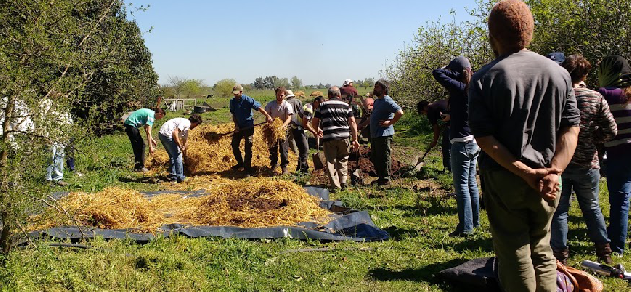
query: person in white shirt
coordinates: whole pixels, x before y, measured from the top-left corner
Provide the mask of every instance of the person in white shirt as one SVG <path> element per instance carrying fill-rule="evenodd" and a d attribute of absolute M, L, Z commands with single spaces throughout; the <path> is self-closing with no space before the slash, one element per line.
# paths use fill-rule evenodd
<path fill-rule="evenodd" d="M 286 129 L 289 124 L 294 113 L 292 105 L 284 99 L 286 95 L 286 89 L 283 87 L 279 87 L 275 89 L 276 99 L 268 103 L 265 108 L 265 112 L 269 113 L 272 119 L 280 119 L 283 123 L 283 128 Z M 288 174 L 287 166 L 289 162 L 288 159 L 288 142 L 286 138 L 284 141 L 278 140 L 273 145 L 269 145 L 271 168 L 275 175 L 277 173 L 275 169 L 278 165 L 278 152 L 280 152 L 281 162 L 281 174 Z"/>
<path fill-rule="evenodd" d="M 182 153 L 186 151 L 186 146 L 188 135 L 188 131 L 193 129 L 202 123 L 202 118 L 196 114 L 192 114 L 189 119 L 181 118 L 175 118 L 169 120 L 163 124 L 159 131 L 159 138 L 162 144 L 165 148 L 169 156 L 170 166 L 168 180 L 180 183 L 184 181 L 185 177 L 183 170 L 183 160 Z"/>

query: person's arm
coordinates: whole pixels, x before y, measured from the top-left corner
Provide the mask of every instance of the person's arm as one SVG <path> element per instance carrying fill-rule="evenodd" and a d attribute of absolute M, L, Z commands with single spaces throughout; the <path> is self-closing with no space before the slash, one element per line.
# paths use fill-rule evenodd
<path fill-rule="evenodd" d="M 613 116 L 609 108 L 608 104 L 604 98 L 601 99 L 600 107 L 598 123 L 599 125 L 599 131 L 598 129 L 599 134 L 596 138 L 600 141 L 606 142 L 612 140 L 617 134 L 617 125 Z"/>
<path fill-rule="evenodd" d="M 437 123 L 432 125 L 433 131 L 433 139 L 426 151 L 427 152 L 437 145 L 438 139 L 440 135 L 440 128 L 438 124 Z"/>
<path fill-rule="evenodd" d="M 283 124 L 283 127 L 286 128 L 289 124 L 291 122 L 292 114 L 288 114 L 286 119 L 285 120 Z"/>
<path fill-rule="evenodd" d="M 323 136 L 323 132 L 320 128 L 319 126 L 320 124 L 320 119 L 316 117 L 315 116 L 312 120 L 312 125 L 313 129 L 316 131 L 316 138 L 322 138 Z"/>
<path fill-rule="evenodd" d="M 378 123 L 382 127 L 389 127 L 390 125 L 394 125 L 402 116 L 404 114 L 402 110 L 400 109 L 396 111 L 394 117 L 391 119 L 386 120 L 382 120 Z"/>
<path fill-rule="evenodd" d="M 358 140 L 357 129 L 355 120 L 354 116 L 351 115 L 348 119 L 349 124 L 351 132 L 352 140 L 352 146 L 354 149 L 358 149 L 360 145 L 359 146 Z"/>
<path fill-rule="evenodd" d="M 310 122 L 306 117 L 307 116 L 303 115 L 302 122 L 302 126 L 310 132 L 315 136 L 317 136 L 317 132 L 316 131 L 312 126 Z"/>
<path fill-rule="evenodd" d="M 448 89 L 465 90 L 466 86 L 463 82 L 457 80 L 457 74 L 448 69 L 443 68 L 439 69 L 436 69 L 431 72 L 435 80 L 439 83 L 444 87 Z"/>
<path fill-rule="evenodd" d="M 266 122 L 271 123 L 273 122 L 273 120 L 271 116 L 261 107 L 260 107 L 256 110 L 265 116 L 266 118 Z"/>
<path fill-rule="evenodd" d="M 180 138 L 180 131 L 178 127 L 177 126 L 173 132 L 172 131 L 172 136 L 173 140 L 183 153 L 185 150 L 185 146 Z"/>
<path fill-rule="evenodd" d="M 152 126 L 147 124 L 144 128 L 145 128 L 145 130 L 149 146 L 149 153 L 153 153 L 155 149 L 154 147 L 158 145 L 157 144 L 156 142 L 152 137 Z"/>
<path fill-rule="evenodd" d="M 478 137 L 475 138 L 480 148 L 495 161 L 503 167 L 526 181 L 530 187 L 538 191 L 544 200 L 554 200 L 556 195 L 546 192 L 545 194 L 543 191 L 542 179 L 549 174 L 553 173 L 557 174 L 561 172 L 561 169 L 551 168 L 533 169 L 522 162 L 516 159 L 514 155 L 493 136 L 489 135 L 490 136 Z"/>
<path fill-rule="evenodd" d="M 572 127 L 565 127 L 560 130 L 556 145 L 555 154 L 551 163 L 551 168 L 559 170 L 561 171 L 557 173 L 551 173 L 544 177 L 542 183 L 542 192 L 553 198 L 558 192 L 559 176 L 563 170 L 567 167 L 573 156 L 577 145 L 578 135 L 580 131 L 580 126 L 574 126 Z"/>

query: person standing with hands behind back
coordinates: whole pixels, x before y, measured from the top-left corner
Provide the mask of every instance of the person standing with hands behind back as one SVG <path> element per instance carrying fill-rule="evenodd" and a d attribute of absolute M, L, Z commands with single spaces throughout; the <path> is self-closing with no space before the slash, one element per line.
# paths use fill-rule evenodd
<path fill-rule="evenodd" d="M 556 263 L 550 244 L 552 216 L 559 201 L 559 174 L 566 168 L 575 151 L 579 131 L 580 115 L 576 102 L 569 73 L 553 61 L 526 49 L 532 39 L 534 28 L 534 19 L 527 4 L 520 0 L 502 0 L 493 7 L 488 19 L 489 40 L 496 58 L 473 75 L 469 92 L 469 124 L 477 142 L 483 152 L 480 158 L 480 168 L 485 184 L 484 199 L 493 237 L 493 245 L 498 261 L 498 277 L 501 288 L 506 292 L 523 291 L 557 291 L 556 281 L 557 277 Z"/>
<path fill-rule="evenodd" d="M 373 94 L 376 98 L 373 105 L 373 110 L 370 119 L 371 141 L 371 159 L 374 165 L 379 178 L 374 183 L 383 186 L 390 185 L 391 153 L 391 144 L 395 131 L 393 126 L 403 115 L 402 108 L 388 95 L 389 89 L 389 84 L 385 79 L 380 79 L 374 84 Z"/>

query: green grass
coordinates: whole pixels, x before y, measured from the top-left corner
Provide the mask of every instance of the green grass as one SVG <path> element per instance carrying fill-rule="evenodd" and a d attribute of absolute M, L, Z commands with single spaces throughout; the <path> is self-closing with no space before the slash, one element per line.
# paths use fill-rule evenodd
<path fill-rule="evenodd" d="M 481 216 L 481 228 L 470 238 L 452 238 L 448 235 L 457 225 L 456 205 L 454 197 L 413 191 L 412 185 L 419 182 L 415 179 L 405 178 L 397 182 L 400 186 L 385 190 L 368 187 L 351 188 L 334 196 L 351 207 L 368 211 L 377 225 L 390 233 L 392 240 L 382 242 L 360 243 L 345 242 L 327 243 L 286 239 L 266 240 L 159 238 L 146 245 L 140 245 L 124 240 L 95 240 L 86 242 L 90 249 L 78 249 L 51 247 L 45 241 L 15 249 L 7 259 L 5 268 L 0 270 L 0 286 L 2 291 L 314 291 L 469 291 L 471 289 L 454 287 L 435 277 L 437 272 L 475 258 L 493 255 L 488 221 L 483 210 Z M 107 186 L 116 185 L 142 190 L 153 190 L 157 186 L 138 182 L 139 176 L 131 172 L 133 157 L 130 144 L 123 132 L 90 141 L 83 141 L 78 145 L 77 169 L 84 173 L 84 177 L 68 176 L 69 190 L 97 191 Z M 395 146 L 406 159 L 413 154 L 420 154 L 431 139 L 427 122 L 410 113 L 398 125 Z M 569 243 L 573 252 L 569 263 L 577 268 L 583 259 L 596 260 L 580 211 L 574 202 L 570 214 L 570 230 Z M 439 152 L 435 150 L 428 157 L 424 175 L 445 189 L 438 192 L 443 194 L 451 191 L 450 175 L 438 173 L 442 168 Z M 608 291 L 625 291 L 629 288 L 622 279 L 602 279 Z M 604 213 L 608 217 L 607 191 L 604 183 L 601 187 L 601 200 Z M 218 122 L 225 118 L 225 112 L 219 111 L 205 114 L 206 119 Z M 314 252 L 292 252 L 298 249 L 324 247 L 331 250 Z M 614 260 L 627 266 L 631 265 L 631 258 L 628 254 Z"/>

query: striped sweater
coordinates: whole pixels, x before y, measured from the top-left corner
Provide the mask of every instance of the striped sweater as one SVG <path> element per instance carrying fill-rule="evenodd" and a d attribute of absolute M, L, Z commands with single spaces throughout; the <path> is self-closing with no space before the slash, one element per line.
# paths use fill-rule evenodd
<path fill-rule="evenodd" d="M 629 103 L 622 89 L 618 88 L 611 88 L 600 88 L 599 92 L 604 96 L 608 103 L 616 122 L 618 131 L 614 139 L 606 143 L 604 143 L 609 157 L 625 153 L 629 153 L 631 150 L 631 103 Z"/>
<path fill-rule="evenodd" d="M 577 106 L 580 111 L 580 132 L 576 149 L 568 168 L 586 168 L 599 169 L 599 160 L 596 145 L 612 139 L 616 134 L 616 123 L 607 103 L 601 94 L 595 91 L 580 87 L 573 89 L 577 100 Z"/>
<path fill-rule="evenodd" d="M 339 99 L 330 99 L 320 104 L 319 108 L 315 113 L 315 118 L 318 118 L 323 132 L 323 142 L 334 140 L 339 140 L 346 139 L 350 137 L 349 129 L 350 130 L 348 121 L 353 115 L 349 105 Z"/>

